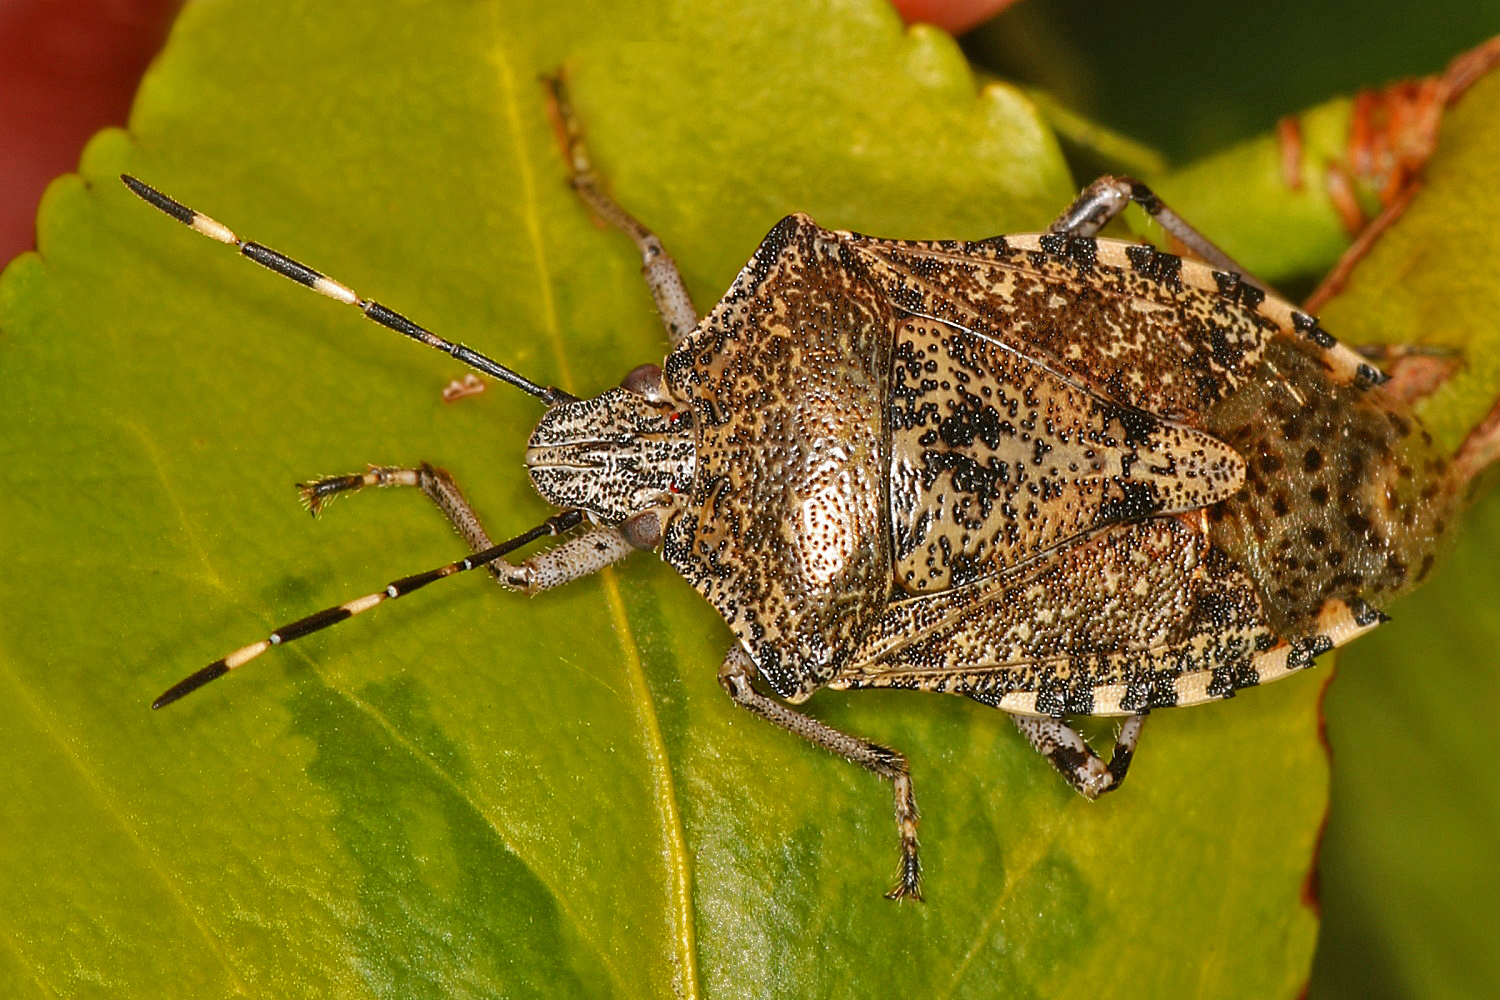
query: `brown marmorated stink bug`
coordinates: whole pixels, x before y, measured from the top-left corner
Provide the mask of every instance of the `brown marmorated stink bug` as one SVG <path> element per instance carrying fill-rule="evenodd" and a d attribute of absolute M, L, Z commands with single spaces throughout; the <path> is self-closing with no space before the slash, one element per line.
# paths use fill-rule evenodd
<path fill-rule="evenodd" d="M 1385 376 L 1303 313 L 1269 293 L 1136 181 L 1103 177 L 1042 233 L 970 241 L 906 242 L 824 230 L 802 215 L 778 222 L 715 308 L 700 319 L 659 240 L 600 190 L 559 87 L 554 84 L 575 189 L 590 209 L 634 239 L 672 347 L 663 364 L 635 367 L 618 386 L 587 400 L 536 383 L 207 218 L 128 176 L 123 181 L 151 205 L 273 270 L 536 397 L 549 407 L 530 437 L 525 459 L 537 491 L 560 512 L 497 546 L 448 474 L 427 464 L 324 479 L 301 487 L 314 512 L 331 496 L 372 486 L 417 486 L 442 510 L 474 554 L 286 625 L 184 679 L 154 702 L 158 709 L 267 651 L 456 573 L 485 566 L 505 588 L 534 593 L 580 579 L 641 549 L 656 550 L 721 613 L 735 636 L 718 678 L 736 704 L 892 782 L 902 861 L 892 897 L 920 897 L 916 809 L 907 760 L 898 752 L 837 730 L 793 708 L 821 688 L 894 687 L 964 695 L 1002 710 L 1078 791 L 1092 799 L 1121 785 L 1149 710 L 1216 700 L 1293 673 L 1384 620 L 1378 607 L 1426 577 L 1458 493 L 1427 432 L 1380 388 Z M 1134 200 L 1204 262 L 1094 235 Z M 1125 717 L 1107 764 L 1065 720 L 1070 714 Z M 568 538 L 516 565 L 504 556 L 547 535 Z"/>

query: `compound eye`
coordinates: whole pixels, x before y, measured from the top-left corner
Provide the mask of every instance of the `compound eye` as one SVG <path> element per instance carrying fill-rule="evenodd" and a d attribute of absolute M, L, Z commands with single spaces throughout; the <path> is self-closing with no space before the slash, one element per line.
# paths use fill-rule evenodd
<path fill-rule="evenodd" d="M 647 509 L 629 517 L 618 527 L 622 535 L 633 547 L 643 550 L 652 550 L 661 544 L 663 533 L 663 512 L 657 509 Z"/>
<path fill-rule="evenodd" d="M 669 398 L 664 384 L 662 370 L 659 365 L 648 363 L 637 366 L 626 374 L 620 384 L 622 388 L 653 403 L 666 403 Z"/>

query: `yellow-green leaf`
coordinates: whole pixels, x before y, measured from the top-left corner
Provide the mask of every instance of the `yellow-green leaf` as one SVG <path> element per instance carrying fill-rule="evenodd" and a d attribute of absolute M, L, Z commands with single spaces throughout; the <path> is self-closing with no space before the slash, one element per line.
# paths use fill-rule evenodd
<path fill-rule="evenodd" d="M 1467 997 L 1493 995 L 1500 987 L 1488 891 L 1500 878 L 1492 843 L 1500 812 L 1500 787 L 1486 766 L 1500 689 L 1495 637 L 1500 498 L 1490 495 L 1468 516 L 1451 561 L 1427 589 L 1393 606 L 1394 622 L 1346 652 L 1326 703 L 1335 762 L 1333 805 L 1322 857 L 1327 951 L 1320 955 L 1313 996 Z M 1463 365 L 1418 410 L 1446 447 L 1457 448 L 1500 400 L 1500 295 L 1496 165 L 1500 160 L 1500 74 L 1490 73 L 1446 116 L 1437 152 L 1411 205 L 1352 272 L 1344 291 L 1323 309 L 1323 320 L 1349 342 L 1421 343 L 1453 351 Z"/>
<path fill-rule="evenodd" d="M 1127 790 L 1095 805 L 1080 800 L 994 711 L 939 696 L 820 694 L 808 707 L 821 718 L 909 753 L 922 806 L 928 903 L 896 906 L 881 898 L 897 859 L 888 790 L 877 780 L 733 709 L 714 681 L 730 633 L 690 588 L 651 557 L 531 601 L 461 577 L 272 655 L 157 715 L 146 705 L 175 679 L 286 621 L 451 559 L 459 544 L 422 496 L 400 491 L 347 499 L 316 523 L 295 503 L 294 480 L 427 459 L 451 469 L 498 537 L 545 517 L 519 462 L 535 403 L 500 389 L 451 405 L 438 396 L 456 365 L 233 256 L 135 201 L 114 179 L 122 169 L 539 380 L 593 393 L 665 348 L 629 243 L 594 225 L 567 187 L 537 76 L 566 66 L 597 164 L 618 198 L 663 236 L 705 309 L 781 214 L 801 209 L 827 225 L 903 237 L 972 237 L 1041 227 L 1073 193 L 1053 143 L 1026 98 L 1000 87 L 978 91 L 953 42 L 932 30 L 905 31 L 877 0 L 725 10 L 719 5 L 221 1 L 191 4 L 139 96 L 129 131 L 102 134 L 42 205 L 39 254 L 18 259 L 1 280 L 0 684 L 10 708 L 0 767 L 0 991 L 7 996 L 826 996 L 1292 995 L 1306 976 L 1316 924 L 1302 891 L 1325 801 L 1314 674 L 1221 705 L 1153 718 Z"/>

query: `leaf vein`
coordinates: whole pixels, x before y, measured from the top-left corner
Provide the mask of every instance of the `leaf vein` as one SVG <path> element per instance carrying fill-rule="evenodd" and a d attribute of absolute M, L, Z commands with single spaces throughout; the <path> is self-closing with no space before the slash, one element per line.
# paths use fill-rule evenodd
<path fill-rule="evenodd" d="M 609 612 L 619 635 L 634 704 L 638 705 L 641 734 L 654 780 L 663 835 L 665 860 L 671 878 L 669 923 L 680 954 L 669 960 L 680 981 L 676 992 L 683 997 L 699 996 L 689 862 L 682 820 L 661 729 L 644 676 L 639 649 L 629 625 L 615 574 L 606 568 L 602 575 Z M 527 154 L 528 133 L 523 125 L 513 66 L 501 46 L 492 47 L 501 87 L 501 100 L 517 156 L 525 230 L 533 248 L 538 274 L 537 284 L 541 297 L 545 335 L 552 348 L 562 387 L 571 390 L 573 383 L 553 293 L 553 277 L 545 249 L 541 223 L 537 213 L 536 183 Z M 510 37 L 497 30 L 495 38 Z"/>

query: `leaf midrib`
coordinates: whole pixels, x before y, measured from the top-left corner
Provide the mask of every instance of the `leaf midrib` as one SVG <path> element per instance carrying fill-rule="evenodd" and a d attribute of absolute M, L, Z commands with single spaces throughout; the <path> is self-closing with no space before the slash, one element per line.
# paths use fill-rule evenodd
<path fill-rule="evenodd" d="M 615 573 L 607 567 L 601 574 L 607 608 L 621 645 L 631 704 L 637 706 L 637 721 L 653 784 L 663 844 L 663 862 L 668 871 L 670 904 L 667 916 L 670 937 L 681 954 L 665 956 L 678 978 L 676 994 L 687 999 L 700 996 L 690 878 L 690 866 L 683 825 L 665 742 L 651 693 L 645 678 L 640 649 L 630 625 Z M 500 40 L 516 35 L 499 29 L 498 4 L 490 4 L 496 42 L 491 48 L 499 80 L 501 104 L 516 156 L 523 221 L 537 271 L 537 286 L 541 298 L 543 331 L 564 389 L 572 392 L 574 384 L 553 295 L 554 276 L 550 267 L 537 211 L 536 180 L 532 172 L 528 131 L 524 128 L 513 63 Z"/>

